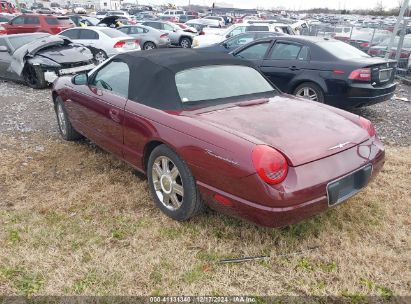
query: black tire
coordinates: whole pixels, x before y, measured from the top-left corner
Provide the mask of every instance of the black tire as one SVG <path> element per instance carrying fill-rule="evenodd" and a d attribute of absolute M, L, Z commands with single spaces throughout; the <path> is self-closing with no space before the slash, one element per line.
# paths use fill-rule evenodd
<path fill-rule="evenodd" d="M 104 53 L 106 52 L 100 49 L 97 49 L 94 54 L 94 58 L 95 64 L 99 64 L 106 60 L 108 57 L 106 53 Z"/>
<path fill-rule="evenodd" d="M 34 66 L 30 64 L 27 64 L 24 69 L 23 72 L 23 77 L 26 84 L 30 87 L 34 89 L 42 89 L 47 87 L 48 85 L 44 77 L 44 72 L 42 71 L 40 66 Z"/>
<path fill-rule="evenodd" d="M 325 102 L 324 97 L 324 93 L 320 86 L 312 82 L 304 82 L 295 88 L 293 95 L 295 95 L 304 98 L 306 98 L 300 95 L 301 90 L 307 89 L 312 91 L 315 92 L 316 96 L 317 96 L 316 99 L 308 98 L 306 99 L 310 99 L 318 102 L 323 103 Z"/>
<path fill-rule="evenodd" d="M 60 134 L 63 138 L 64 139 L 68 141 L 73 141 L 81 139 L 83 136 L 75 130 L 70 121 L 65 108 L 64 106 L 64 102 L 62 100 L 60 96 L 59 96 L 55 98 L 54 107 Z M 64 123 L 63 121 L 64 118 Z"/>
<path fill-rule="evenodd" d="M 150 191 L 157 206 L 161 211 L 174 220 L 181 221 L 187 220 L 201 213 L 205 208 L 200 196 L 195 180 L 185 162 L 171 149 L 165 145 L 160 145 L 155 148 L 150 155 L 147 167 L 147 174 Z M 172 161 L 168 164 L 173 165 L 177 168 L 179 176 L 176 180 L 178 184 L 184 191 L 181 197 L 181 205 L 172 210 L 172 206 L 168 206 L 160 200 L 158 192 L 164 193 L 163 182 L 155 182 L 154 180 L 158 178 L 158 175 L 153 170 L 155 163 L 164 158 Z M 170 196 L 173 195 L 173 188 L 176 183 L 170 182 Z M 171 171 L 168 171 L 171 175 L 174 168 L 175 167 L 171 166 Z M 159 186 L 159 192 L 155 188 L 155 184 Z M 173 204 L 171 199 L 170 197 L 170 204 Z"/>
<path fill-rule="evenodd" d="M 143 50 L 147 50 L 156 49 L 157 47 L 153 42 L 147 41 L 149 42 L 145 42 L 143 46 Z"/>
<path fill-rule="evenodd" d="M 179 45 L 183 48 L 191 48 L 192 42 L 190 38 L 184 37 L 180 39 Z"/>

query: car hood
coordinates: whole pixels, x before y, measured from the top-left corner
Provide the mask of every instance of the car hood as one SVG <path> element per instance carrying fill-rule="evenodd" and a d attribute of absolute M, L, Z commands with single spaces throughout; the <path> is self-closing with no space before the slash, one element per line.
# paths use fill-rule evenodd
<path fill-rule="evenodd" d="M 368 132 L 350 120 L 322 106 L 317 105 L 313 102 L 293 98 L 282 95 L 267 99 L 242 102 L 233 107 L 226 107 L 221 109 L 205 112 L 191 113 L 195 118 L 238 136 L 255 144 L 264 144 L 274 147 L 288 157 L 291 165 L 297 166 L 320 159 L 352 147 L 363 142 L 369 138 Z M 337 146 L 341 144 L 345 144 L 341 149 Z"/>
<path fill-rule="evenodd" d="M 60 64 L 74 63 L 79 62 L 84 62 L 92 60 L 93 56 L 90 50 L 84 46 L 68 45 L 56 48 L 50 47 L 44 50 L 40 50 L 35 54 L 38 56 L 44 57 L 54 61 Z"/>

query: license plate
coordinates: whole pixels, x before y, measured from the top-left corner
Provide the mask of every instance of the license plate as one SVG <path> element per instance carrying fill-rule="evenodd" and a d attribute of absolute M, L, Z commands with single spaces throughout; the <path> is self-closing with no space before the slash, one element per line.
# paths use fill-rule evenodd
<path fill-rule="evenodd" d="M 392 70 L 393 69 L 383 69 L 379 71 L 379 78 L 380 82 L 384 82 L 387 81 L 391 78 Z"/>
<path fill-rule="evenodd" d="M 330 182 L 327 186 L 327 190 L 328 202 L 329 206 L 333 206 L 339 204 L 348 199 L 357 193 L 368 184 L 370 178 L 372 173 L 372 165 L 368 165 L 355 171 L 334 181 Z"/>

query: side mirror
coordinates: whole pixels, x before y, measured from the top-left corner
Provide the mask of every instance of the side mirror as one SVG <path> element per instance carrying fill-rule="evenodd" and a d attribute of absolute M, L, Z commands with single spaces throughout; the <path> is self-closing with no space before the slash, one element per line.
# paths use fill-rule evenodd
<path fill-rule="evenodd" d="M 232 35 L 228 34 L 224 37 L 226 38 L 230 38 L 230 36 Z"/>
<path fill-rule="evenodd" d="M 8 48 L 5 46 L 0 46 L 0 52 L 8 52 Z"/>
<path fill-rule="evenodd" d="M 75 75 L 72 79 L 72 83 L 76 85 L 86 85 L 88 82 L 88 75 L 89 74 L 83 73 Z"/>

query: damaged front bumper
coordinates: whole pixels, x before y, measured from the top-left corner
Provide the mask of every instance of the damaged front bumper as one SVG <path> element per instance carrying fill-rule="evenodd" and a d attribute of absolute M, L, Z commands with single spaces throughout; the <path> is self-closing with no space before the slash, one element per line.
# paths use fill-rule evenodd
<path fill-rule="evenodd" d="M 72 75 L 80 72 L 84 72 L 92 70 L 95 66 L 95 64 L 89 64 L 87 65 L 70 68 L 64 68 L 57 70 L 45 70 L 44 73 L 44 77 L 47 82 L 52 83 L 60 76 L 68 75 Z"/>

